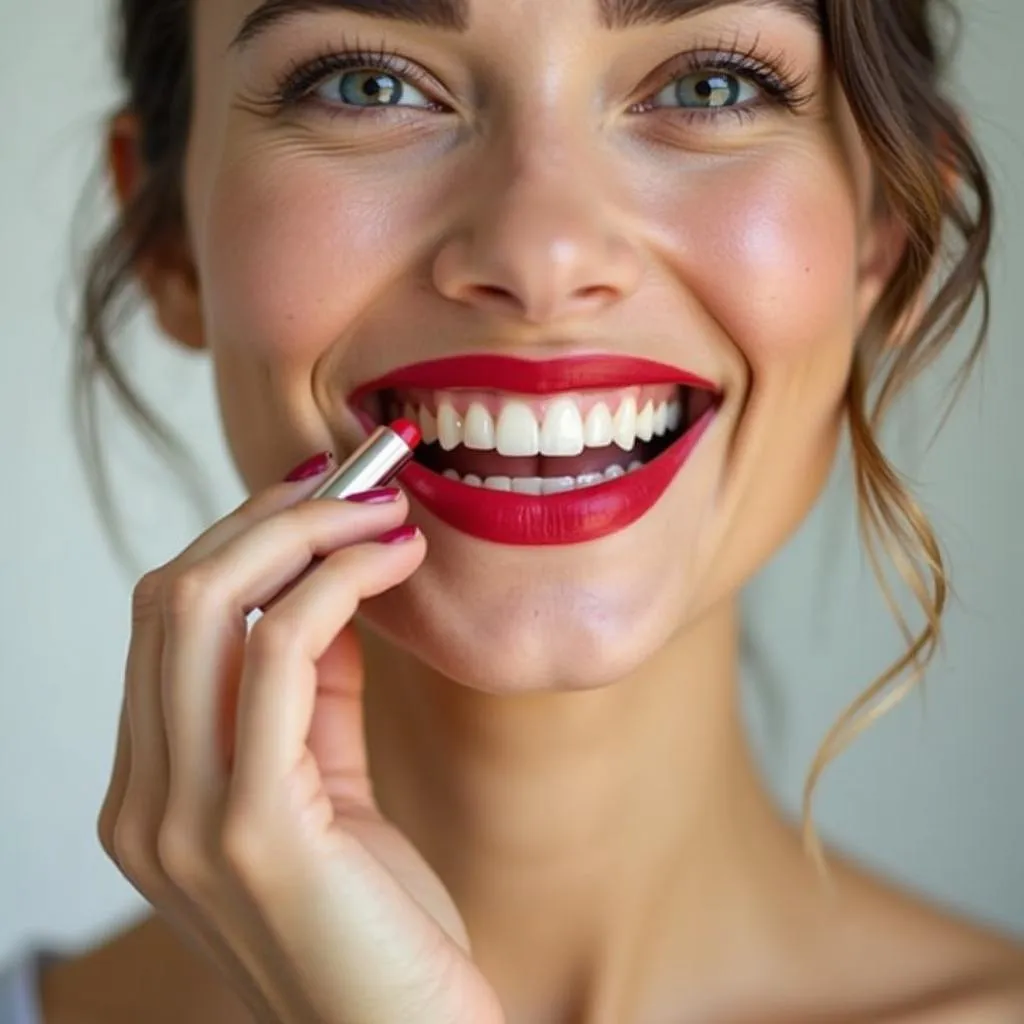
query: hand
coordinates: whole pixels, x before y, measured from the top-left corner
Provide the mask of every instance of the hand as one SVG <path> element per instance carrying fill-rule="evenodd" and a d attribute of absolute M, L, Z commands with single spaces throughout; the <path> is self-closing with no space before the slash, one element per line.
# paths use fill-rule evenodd
<path fill-rule="evenodd" d="M 498 1024 L 504 1019 L 496 997 L 471 960 L 466 929 L 450 896 L 408 840 L 382 817 L 371 790 L 363 734 L 361 657 L 351 621 L 361 601 L 400 584 L 420 566 L 426 549 L 421 533 L 390 544 L 376 540 L 402 523 L 409 511 L 404 495 L 385 495 L 382 502 L 306 501 L 323 477 L 274 487 L 215 525 L 177 558 L 141 579 L 134 592 L 132 629 L 115 763 L 97 828 L 103 846 L 126 877 L 187 939 L 213 961 L 260 1021 L 280 1024 Z M 256 607 L 266 611 L 246 637 L 246 615 Z"/>

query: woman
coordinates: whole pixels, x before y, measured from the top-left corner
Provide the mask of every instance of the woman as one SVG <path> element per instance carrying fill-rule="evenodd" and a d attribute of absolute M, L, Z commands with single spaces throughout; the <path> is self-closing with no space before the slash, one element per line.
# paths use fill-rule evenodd
<path fill-rule="evenodd" d="M 737 593 L 815 503 L 848 423 L 867 535 L 903 567 L 928 624 L 903 660 L 836 729 L 810 779 L 872 715 L 870 699 L 914 678 L 936 642 L 946 583 L 930 530 L 876 444 L 880 413 L 949 338 L 983 288 L 991 214 L 987 182 L 966 130 L 938 84 L 933 1 L 852 0 L 715 3 L 680 0 L 332 0 L 121 0 L 126 107 L 111 125 L 110 163 L 124 212 L 90 277 L 82 365 L 124 387 L 106 335 L 107 313 L 130 276 L 140 281 L 167 335 L 212 357 L 228 441 L 253 499 L 137 585 L 118 751 L 98 830 L 107 851 L 160 914 L 101 950 L 51 968 L 42 982 L 44 1020 L 396 1024 L 578 1022 L 1018 1021 L 1024 1018 L 1024 952 L 1009 939 L 928 906 L 831 854 L 824 863 L 771 802 L 751 760 L 737 710 Z M 426 440 L 402 484 L 341 502 L 308 500 L 340 457 L 396 414 L 417 420 Z M 939 236 L 953 232 L 961 244 L 952 268 L 939 258 Z M 246 614 L 265 610 L 247 638 Z"/>

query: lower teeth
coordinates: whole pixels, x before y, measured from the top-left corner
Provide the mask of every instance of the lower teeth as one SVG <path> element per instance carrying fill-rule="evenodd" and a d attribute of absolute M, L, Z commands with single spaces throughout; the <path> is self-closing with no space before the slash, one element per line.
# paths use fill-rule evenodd
<path fill-rule="evenodd" d="M 532 495 L 545 495 L 565 492 L 597 485 L 620 478 L 626 474 L 643 468 L 643 462 L 634 461 L 629 465 L 628 470 L 618 465 L 613 465 L 603 472 L 586 473 L 575 477 L 570 476 L 547 478 L 534 477 L 516 478 L 497 476 L 484 479 L 474 474 L 461 475 L 453 469 L 445 470 L 442 475 L 452 481 L 493 490 Z"/>

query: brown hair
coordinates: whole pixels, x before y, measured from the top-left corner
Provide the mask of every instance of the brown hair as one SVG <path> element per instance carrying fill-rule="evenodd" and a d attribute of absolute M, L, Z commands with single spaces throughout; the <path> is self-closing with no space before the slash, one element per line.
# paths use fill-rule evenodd
<path fill-rule="evenodd" d="M 939 547 L 928 521 L 878 444 L 878 429 L 893 400 L 943 351 L 978 300 L 982 321 L 957 374 L 961 385 L 979 355 L 988 327 L 989 293 L 985 267 L 991 240 L 993 201 L 984 165 L 957 111 L 941 90 L 945 57 L 939 42 L 945 17 L 955 28 L 955 11 L 948 0 L 819 0 L 828 50 L 879 177 L 879 200 L 905 226 L 910 244 L 859 342 L 846 398 L 862 533 L 879 581 L 908 643 L 905 655 L 850 706 L 825 739 L 809 773 L 803 802 L 811 852 L 822 855 L 810 825 L 811 797 L 822 771 L 861 731 L 919 681 L 938 644 L 948 581 Z M 118 0 L 119 68 L 128 92 L 125 107 L 140 119 L 142 155 L 149 171 L 138 193 L 91 254 L 81 310 L 75 388 L 80 440 L 95 494 L 109 526 L 116 521 L 97 437 L 96 384 L 106 384 L 140 429 L 183 469 L 190 458 L 168 428 L 136 394 L 113 347 L 112 332 L 132 297 L 132 271 L 140 256 L 180 236 L 183 229 L 182 176 L 190 124 L 192 83 L 189 0 Z M 907 583 L 924 616 L 924 627 L 913 633 L 894 598 L 881 562 L 883 550 Z M 934 292 L 920 315 L 907 318 L 929 286 Z M 943 249 L 948 234 L 956 245 Z"/>

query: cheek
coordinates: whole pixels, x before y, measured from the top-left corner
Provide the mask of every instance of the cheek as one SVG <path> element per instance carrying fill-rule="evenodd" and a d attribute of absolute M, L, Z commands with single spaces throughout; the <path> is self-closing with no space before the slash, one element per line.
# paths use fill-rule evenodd
<path fill-rule="evenodd" d="M 279 160 L 271 166 L 265 157 L 250 160 L 257 173 L 239 165 L 221 175 L 212 197 L 205 249 L 204 283 L 208 324 L 215 346 L 243 346 L 255 359 L 308 364 L 332 339 L 339 325 L 347 322 L 346 311 L 358 309 L 382 275 L 368 255 L 380 251 L 387 211 L 358 202 L 349 190 L 295 161 Z"/>
<path fill-rule="evenodd" d="M 774 160 L 752 159 L 710 172 L 699 172 L 702 180 L 690 182 L 675 199 L 660 197 L 663 222 L 675 226 L 667 244 L 679 279 L 690 287 L 698 304 L 746 361 L 755 377 L 804 366 L 848 362 L 852 348 L 857 272 L 857 204 L 846 176 L 819 155 L 808 154 L 799 160 L 790 152 Z"/>
<path fill-rule="evenodd" d="M 414 224 L 416 213 L 407 208 L 423 194 L 340 174 L 336 158 L 254 148 L 213 170 L 203 199 L 202 235 L 196 241 L 203 292 L 206 335 L 214 358 L 226 434 L 245 480 L 255 488 L 276 477 L 277 471 L 318 446 L 329 447 L 334 443 L 310 382 L 323 358 L 345 356 L 345 333 L 392 283 L 410 254 L 397 243 L 416 245 L 410 231 L 395 231 L 396 220 Z"/>

